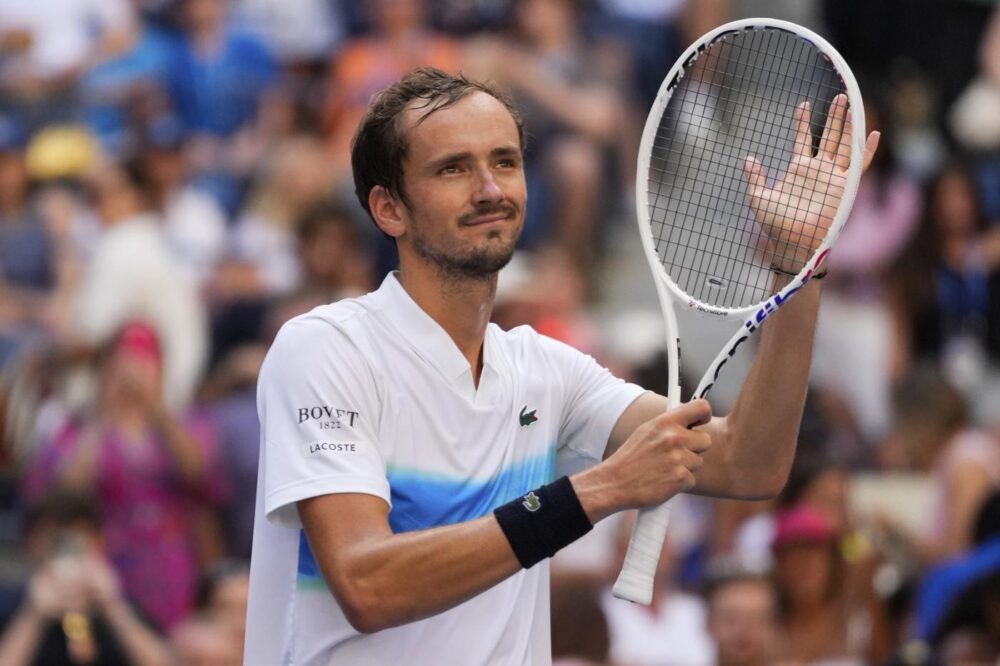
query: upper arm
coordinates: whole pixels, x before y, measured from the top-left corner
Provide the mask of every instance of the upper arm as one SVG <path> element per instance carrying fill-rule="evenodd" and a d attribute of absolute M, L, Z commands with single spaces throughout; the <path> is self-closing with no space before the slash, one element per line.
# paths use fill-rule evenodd
<path fill-rule="evenodd" d="M 307 498 L 297 503 L 297 510 L 315 560 L 329 587 L 344 609 L 349 609 L 352 605 L 344 601 L 353 595 L 347 586 L 361 577 L 353 575 L 356 557 L 364 547 L 374 541 L 388 538 L 393 534 L 388 522 L 389 506 L 383 499 L 372 495 L 356 493 L 338 493 Z"/>
<path fill-rule="evenodd" d="M 337 493 L 359 493 L 376 496 L 382 504 L 389 502 L 389 489 L 384 461 L 379 446 L 379 425 L 382 410 L 374 375 L 363 359 L 364 355 L 348 334 L 319 318 L 294 322 L 282 329 L 265 361 L 258 383 L 258 408 L 261 424 L 261 487 L 266 518 L 280 525 L 296 528 L 301 525 L 294 503 L 311 497 Z"/>

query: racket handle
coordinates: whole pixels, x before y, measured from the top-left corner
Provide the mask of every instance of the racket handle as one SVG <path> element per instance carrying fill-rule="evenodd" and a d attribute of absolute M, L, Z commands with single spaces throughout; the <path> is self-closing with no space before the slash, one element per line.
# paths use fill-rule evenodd
<path fill-rule="evenodd" d="M 670 501 L 656 507 L 640 510 L 630 540 L 623 567 L 613 588 L 613 596 L 649 606 L 652 599 L 655 575 L 666 534 L 670 516 Z"/>

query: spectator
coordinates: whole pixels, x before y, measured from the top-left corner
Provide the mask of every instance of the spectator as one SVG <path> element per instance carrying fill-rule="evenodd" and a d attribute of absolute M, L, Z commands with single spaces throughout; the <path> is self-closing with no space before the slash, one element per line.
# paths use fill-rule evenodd
<path fill-rule="evenodd" d="M 553 576 L 551 609 L 552 627 L 552 653 L 554 666 L 598 666 L 609 663 L 610 643 L 608 623 L 601 607 L 599 581 L 582 575 Z"/>
<path fill-rule="evenodd" d="M 995 491 L 979 505 L 974 528 L 969 534 L 972 544 L 968 551 L 929 572 L 923 583 L 918 606 L 918 635 L 936 645 L 947 663 L 994 663 L 1000 656 L 1000 523 L 1000 492 Z"/>
<path fill-rule="evenodd" d="M 52 666 L 75 664 L 115 664 L 158 665 L 170 663 L 167 644 L 141 617 L 125 597 L 104 548 L 101 514 L 94 499 L 86 495 L 54 493 L 28 508 L 25 517 L 24 546 L 32 568 L 31 576 L 19 593 L 22 599 L 13 615 L 3 620 L 4 631 L 0 636 L 0 663 L 10 666 L 41 664 Z"/>
<path fill-rule="evenodd" d="M 236 0 L 237 15 L 263 37 L 269 48 L 282 63 L 293 68 L 325 60 L 344 35 L 345 25 L 337 7 L 338 3 L 325 0 L 300 0 L 290 3 L 283 0 Z M 286 74 L 294 73 L 286 70 Z"/>
<path fill-rule="evenodd" d="M 25 159 L 26 132 L 19 122 L 9 117 L 0 117 L 0 367 L 43 326 L 45 296 L 54 286 L 53 244 L 46 231 L 39 211 L 29 199 L 29 183 Z"/>
<path fill-rule="evenodd" d="M 80 120 L 80 78 L 93 66 L 130 48 L 136 32 L 134 10 L 128 0 L 63 0 L 56 11 L 50 3 L 15 0 L 1 0 L 0 10 L 0 108 L 14 114 L 33 129 L 52 123 L 66 123 Z"/>
<path fill-rule="evenodd" d="M 513 33 L 501 40 L 485 39 L 472 41 L 466 50 L 467 66 L 478 78 L 494 79 L 509 90 L 523 107 L 526 124 L 535 131 L 524 158 L 529 189 L 533 189 L 521 242 L 529 244 L 550 237 L 567 248 L 577 265 L 588 266 L 593 257 L 602 202 L 606 201 L 605 158 L 616 155 L 616 147 L 634 156 L 634 145 L 621 137 L 637 136 L 637 126 L 629 127 L 632 117 L 625 113 L 622 95 L 615 85 L 627 79 L 628 64 L 621 52 L 605 43 L 591 44 L 584 39 L 577 7 L 573 0 L 520 0 L 514 3 Z"/>
<path fill-rule="evenodd" d="M 75 331 L 85 342 L 98 346 L 107 342 L 127 321 L 143 318 L 154 327 L 163 345 L 163 378 L 166 404 L 176 411 L 187 405 L 200 378 L 207 347 L 203 308 L 194 289 L 171 254 L 158 216 L 151 211 L 147 174 L 138 164 L 118 165 L 109 164 L 99 168 L 90 180 L 89 189 L 98 215 L 104 227 L 85 272 L 75 305 Z"/>
<path fill-rule="evenodd" d="M 298 254 L 304 275 L 304 288 L 317 293 L 322 302 L 330 302 L 341 298 L 358 296 L 374 288 L 374 259 L 361 233 L 341 207 L 333 202 L 324 202 L 315 206 L 301 215 L 296 226 L 298 245 Z"/>
<path fill-rule="evenodd" d="M 217 506 L 226 493 L 225 483 L 207 423 L 202 418 L 182 425 L 163 404 L 161 376 L 163 365 L 158 339 L 151 327 L 136 323 L 122 329 L 102 366 L 98 406 L 93 413 L 70 420 L 30 463 L 25 486 L 26 495 L 37 498 L 50 486 L 95 492 L 100 499 L 106 519 L 105 536 L 109 556 L 120 576 L 125 590 L 161 630 L 179 622 L 193 607 L 201 549 L 222 541 L 217 534 L 198 533 L 209 507 Z M 215 543 L 203 541 L 211 536 Z"/>
<path fill-rule="evenodd" d="M 243 663 L 244 630 L 249 588 L 249 567 L 244 561 L 228 560 L 219 563 L 210 569 L 202 578 L 196 612 L 172 632 L 172 642 L 182 663 L 191 666 L 238 666 Z"/>
<path fill-rule="evenodd" d="M 707 627 L 715 645 L 715 665 L 720 666 L 767 666 L 774 663 L 777 656 L 780 633 L 778 625 L 778 600 L 773 584 L 768 578 L 753 574 L 728 574 L 710 582 L 705 593 L 708 613 Z"/>
<path fill-rule="evenodd" d="M 276 153 L 266 166 L 252 195 L 248 208 L 237 222 L 232 241 L 232 255 L 220 270 L 213 284 L 213 297 L 220 301 L 245 300 L 263 300 L 292 292 L 302 284 L 302 272 L 296 247 L 295 224 L 305 212 L 326 199 L 332 190 L 326 154 L 318 140 L 306 136 L 299 136 L 286 141 L 278 147 Z"/>
<path fill-rule="evenodd" d="M 220 512 L 226 555 L 249 560 L 251 550 L 257 479 L 260 429 L 256 401 L 256 380 L 267 347 L 260 343 L 248 343 L 232 350 L 220 362 L 208 382 L 213 398 L 211 412 L 217 435 L 222 465 L 228 472 L 232 492 Z"/>
<path fill-rule="evenodd" d="M 146 130 L 140 153 L 142 167 L 148 176 L 152 206 L 162 214 L 166 238 L 176 260 L 184 270 L 187 280 L 203 290 L 223 257 L 227 241 L 227 219 L 224 211 L 213 197 L 193 183 L 193 175 L 184 154 L 184 131 L 178 120 L 171 116 L 161 116 L 150 123 Z"/>
<path fill-rule="evenodd" d="M 896 426 L 885 447 L 889 456 L 900 450 L 912 469 L 931 476 L 934 496 L 933 513 L 928 519 L 926 531 L 919 535 L 899 535 L 910 540 L 919 560 L 925 564 L 936 563 L 963 552 L 970 544 L 970 535 L 977 508 L 990 492 L 1000 486 L 1000 443 L 986 431 L 970 427 L 967 403 L 963 395 L 936 370 L 930 367 L 920 367 L 901 381 L 895 396 Z M 895 534 L 900 531 L 887 522 L 886 527 Z"/>
<path fill-rule="evenodd" d="M 642 109 L 652 105 L 664 77 L 685 45 L 679 24 L 689 0 L 648 0 L 637 2 L 633 0 L 600 0 L 596 3 L 598 8 L 593 17 L 594 29 L 613 38 L 630 50 L 634 66 L 635 87 Z M 692 39 L 701 35 L 687 35 Z"/>
<path fill-rule="evenodd" d="M 779 513 L 772 545 L 775 561 L 773 574 L 778 591 L 780 624 L 788 639 L 788 658 L 809 664 L 824 659 L 837 659 L 844 664 L 861 664 L 865 648 L 861 636 L 852 633 L 851 612 L 845 582 L 845 565 L 841 557 L 834 528 L 824 514 L 804 503 Z"/>
<path fill-rule="evenodd" d="M 230 20 L 227 0 L 182 0 L 180 4 L 183 29 L 171 59 L 168 83 L 173 100 L 187 131 L 212 137 L 229 138 L 247 126 L 256 116 L 262 96 L 274 82 L 276 71 L 273 56 L 265 44 L 252 34 L 238 28 Z"/>
<path fill-rule="evenodd" d="M 668 535 L 658 562 L 652 600 L 649 606 L 628 603 L 612 597 L 609 591 L 604 597 L 603 605 L 611 636 L 611 654 L 615 662 L 637 666 L 696 666 L 710 663 L 711 643 L 705 626 L 706 613 L 703 601 L 698 596 L 677 589 L 675 573 L 678 555 L 673 549 Z M 623 562 L 633 521 L 623 520 L 619 541 L 619 560 Z"/>
<path fill-rule="evenodd" d="M 974 180 L 964 166 L 954 163 L 945 168 L 928 187 L 924 219 L 912 243 L 903 256 L 897 273 L 896 294 L 899 305 L 896 324 L 901 348 L 909 359 L 940 359 L 950 379 L 961 388 L 972 390 L 981 383 L 988 361 L 1000 362 L 1000 244 L 986 242 L 986 221 Z"/>
<path fill-rule="evenodd" d="M 173 41 L 171 34 L 147 20 L 137 26 L 137 34 L 129 48 L 90 69 L 81 81 L 86 124 L 96 136 L 106 152 L 121 157 L 128 156 L 137 140 L 136 130 L 151 118 L 169 111 L 171 107 L 165 84 L 171 64 Z"/>
<path fill-rule="evenodd" d="M 276 64 L 266 45 L 253 34 L 239 28 L 229 20 L 228 0 L 181 0 L 180 5 L 183 28 L 173 50 L 167 75 L 167 87 L 176 110 L 190 136 L 187 152 L 202 185 L 211 190 L 228 214 L 234 214 L 241 204 L 243 181 L 265 154 L 266 143 L 256 130 L 255 122 L 277 75 Z"/>
<path fill-rule="evenodd" d="M 367 108 L 372 96 L 400 78 L 407 72 L 419 66 L 432 66 L 454 74 L 461 68 L 461 51 L 455 41 L 430 29 L 426 21 L 426 0 L 375 0 L 369 4 L 371 34 L 349 40 L 331 61 L 324 121 L 330 148 L 330 163 L 328 167 L 336 184 L 347 182 L 353 188 L 350 173 L 350 142 L 360 119 Z"/>

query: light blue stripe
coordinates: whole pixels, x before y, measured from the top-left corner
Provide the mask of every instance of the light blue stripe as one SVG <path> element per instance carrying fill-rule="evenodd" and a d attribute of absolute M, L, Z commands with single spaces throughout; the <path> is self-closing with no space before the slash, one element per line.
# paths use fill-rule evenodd
<path fill-rule="evenodd" d="M 392 509 L 389 516 L 390 527 L 397 533 L 468 521 L 489 514 L 498 506 L 553 480 L 557 447 L 553 445 L 546 454 L 525 460 L 503 470 L 493 477 L 485 480 L 455 479 L 430 471 L 389 466 L 387 475 L 391 490 Z M 304 531 L 300 530 L 297 572 L 299 587 L 326 586 Z"/>
<path fill-rule="evenodd" d="M 496 507 L 553 480 L 556 448 L 552 445 L 547 453 L 523 461 L 505 469 L 490 479 L 475 479 L 449 478 L 434 472 L 390 466 L 387 473 L 391 491 L 392 509 L 389 516 L 390 527 L 397 533 L 468 521 L 491 513 Z"/>

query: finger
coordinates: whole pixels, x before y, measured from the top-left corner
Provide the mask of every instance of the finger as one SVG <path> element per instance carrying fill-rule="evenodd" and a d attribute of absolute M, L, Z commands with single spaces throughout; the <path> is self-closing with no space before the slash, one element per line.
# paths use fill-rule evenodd
<path fill-rule="evenodd" d="M 834 157 L 838 148 L 846 110 L 846 96 L 842 94 L 838 94 L 832 101 L 828 111 L 820 146 L 820 154 L 825 155 L 830 158 Z"/>
<path fill-rule="evenodd" d="M 746 157 L 744 164 L 744 169 L 748 184 L 751 196 L 757 197 L 767 187 L 766 178 L 762 164 L 755 157 Z"/>
<path fill-rule="evenodd" d="M 867 169 L 871 163 L 879 145 L 881 133 L 877 131 L 873 131 L 868 137 L 866 141 L 864 152 L 863 171 L 867 170 Z"/>
<path fill-rule="evenodd" d="M 703 399 L 697 399 L 683 404 L 676 408 L 667 412 L 668 419 L 672 422 L 687 427 L 694 427 L 708 423 L 712 417 L 711 406 L 707 400 Z"/>
<path fill-rule="evenodd" d="M 695 473 L 703 467 L 704 463 L 704 457 L 690 449 L 688 456 L 684 465 L 690 472 Z"/>
<path fill-rule="evenodd" d="M 806 101 L 797 106 L 795 111 L 796 133 L 793 155 L 795 156 L 812 157 L 812 135 L 810 125 L 810 103 Z"/>
<path fill-rule="evenodd" d="M 850 159 L 853 148 L 853 123 L 852 114 L 848 113 L 844 126 L 844 130 L 838 145 L 835 158 L 835 163 L 838 168 L 842 170 L 847 170 L 850 163 Z"/>
<path fill-rule="evenodd" d="M 707 432 L 700 430 L 692 430 L 688 433 L 690 437 L 686 445 L 689 451 L 700 455 L 704 453 L 710 448 L 712 443 L 711 436 Z"/>

